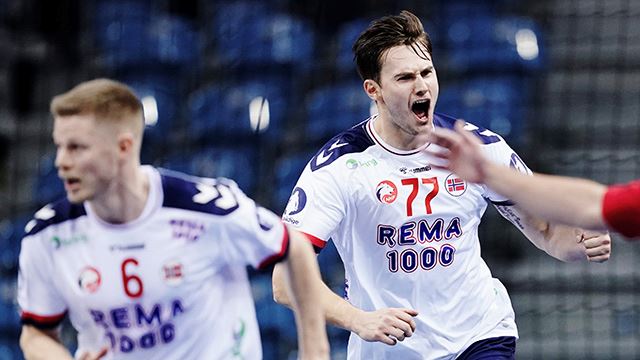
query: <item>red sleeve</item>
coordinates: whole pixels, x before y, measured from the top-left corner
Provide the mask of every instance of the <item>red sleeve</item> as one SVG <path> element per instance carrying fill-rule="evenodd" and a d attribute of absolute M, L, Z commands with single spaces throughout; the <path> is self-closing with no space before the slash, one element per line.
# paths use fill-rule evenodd
<path fill-rule="evenodd" d="M 604 219 L 611 229 L 629 238 L 640 237 L 640 180 L 626 184 L 610 186 L 605 194 L 603 202 L 602 213 Z"/>

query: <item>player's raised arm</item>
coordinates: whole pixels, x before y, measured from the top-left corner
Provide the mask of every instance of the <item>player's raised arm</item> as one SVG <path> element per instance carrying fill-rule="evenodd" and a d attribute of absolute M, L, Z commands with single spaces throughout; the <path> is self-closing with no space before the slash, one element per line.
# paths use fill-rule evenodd
<path fill-rule="evenodd" d="M 329 359 L 329 345 L 326 333 L 324 314 L 318 300 L 322 291 L 320 287 L 322 283 L 319 270 L 312 247 L 301 234 L 294 230 L 289 228 L 290 243 L 288 256 L 282 264 L 283 280 L 284 286 L 291 299 L 292 306 L 295 310 L 300 355 L 300 359 Z"/>
<path fill-rule="evenodd" d="M 357 308 L 344 299 L 333 292 L 319 277 L 316 283 L 319 291 L 316 304 L 321 304 L 326 320 L 333 325 L 355 333 L 364 340 L 372 342 L 377 341 L 393 346 L 397 341 L 401 341 L 408 337 L 412 336 L 416 328 L 416 323 L 412 318 L 418 314 L 416 310 L 397 308 L 387 308 L 369 312 Z M 273 286 L 274 300 L 280 304 L 290 307 L 297 311 L 292 305 L 292 301 L 286 290 L 286 275 L 287 269 L 285 264 L 279 263 L 274 267 L 273 278 Z M 289 259 L 297 255 L 290 252 Z M 292 233 L 301 234 L 294 231 Z"/>
<path fill-rule="evenodd" d="M 601 215 L 602 203 L 606 187 L 593 181 L 588 180 L 537 174 L 533 176 L 528 176 L 508 168 L 493 163 L 483 156 L 477 139 L 471 134 L 463 129 L 462 122 L 457 122 L 455 132 L 445 129 L 437 129 L 431 136 L 431 141 L 449 150 L 436 155 L 444 160 L 442 167 L 449 169 L 468 181 L 484 183 L 495 191 L 509 198 L 533 215 L 552 221 L 581 227 L 593 230 L 604 230 L 606 226 Z"/>

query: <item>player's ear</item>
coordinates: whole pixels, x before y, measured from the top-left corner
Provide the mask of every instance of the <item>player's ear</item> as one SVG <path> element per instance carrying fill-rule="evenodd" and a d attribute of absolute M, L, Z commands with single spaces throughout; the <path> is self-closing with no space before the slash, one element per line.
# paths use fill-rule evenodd
<path fill-rule="evenodd" d="M 134 149 L 134 138 L 132 133 L 128 132 L 123 132 L 125 133 L 121 133 L 118 137 L 118 145 L 119 153 L 122 155 L 126 155 L 132 153 Z"/>
<path fill-rule="evenodd" d="M 379 85 L 376 81 L 371 79 L 368 79 L 364 81 L 363 85 L 365 92 L 372 100 L 377 101 L 381 96 L 381 90 Z"/>

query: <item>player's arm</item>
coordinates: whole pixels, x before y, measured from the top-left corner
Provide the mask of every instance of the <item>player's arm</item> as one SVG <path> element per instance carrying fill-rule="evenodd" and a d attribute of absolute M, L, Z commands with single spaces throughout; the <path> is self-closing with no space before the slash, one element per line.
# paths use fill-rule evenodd
<path fill-rule="evenodd" d="M 368 312 L 357 308 L 336 294 L 319 278 L 314 277 L 313 281 L 317 284 L 318 294 L 316 305 L 320 304 L 327 322 L 331 324 L 355 333 L 366 341 L 379 341 L 392 346 L 398 341 L 402 341 L 406 337 L 411 337 L 417 325 L 412 317 L 417 315 L 416 311 L 411 309 L 389 308 Z M 273 276 L 273 288 L 274 300 L 278 303 L 292 308 L 292 302 L 286 290 L 286 271 L 285 264 L 277 264 L 274 269 Z M 296 254 L 289 254 L 290 258 L 295 258 Z"/>
<path fill-rule="evenodd" d="M 73 358 L 69 352 L 60 341 L 59 336 L 59 329 L 53 329 L 49 330 L 39 329 L 31 325 L 23 325 L 20 340 L 20 346 L 26 360 L 51 359 L 59 359 L 63 360 L 67 359 L 72 360 Z"/>
<path fill-rule="evenodd" d="M 519 228 L 528 239 L 537 247 L 557 259 L 567 262 L 586 260 L 594 262 L 603 262 L 609 259 L 611 251 L 611 239 L 609 234 L 605 232 L 601 232 L 587 231 L 583 229 L 559 224 L 552 224 L 533 216 L 529 215 L 518 207 L 502 206 L 495 206 L 501 214 Z"/>
<path fill-rule="evenodd" d="M 299 340 L 300 359 L 329 359 L 329 344 L 326 333 L 325 319 L 317 300 L 321 292 L 321 279 L 317 262 L 312 247 L 301 234 L 292 229 L 288 229 L 289 233 L 289 253 L 286 259 L 281 263 L 282 281 L 283 292 L 286 292 L 291 300 L 291 306 L 295 309 L 297 329 Z"/>
<path fill-rule="evenodd" d="M 448 149 L 448 152 L 433 154 L 444 159 L 444 163 L 440 165 L 454 172 L 467 181 L 479 183 L 484 183 L 493 190 L 512 200 L 529 213 L 556 223 L 567 224 L 593 230 L 603 230 L 607 228 L 602 215 L 602 205 L 606 187 L 593 181 L 573 178 L 537 174 L 533 176 L 527 176 L 504 166 L 493 163 L 482 154 L 478 140 L 471 134 L 463 129 L 463 123 L 457 122 L 455 132 L 445 129 L 439 129 L 431 134 L 431 141 Z"/>

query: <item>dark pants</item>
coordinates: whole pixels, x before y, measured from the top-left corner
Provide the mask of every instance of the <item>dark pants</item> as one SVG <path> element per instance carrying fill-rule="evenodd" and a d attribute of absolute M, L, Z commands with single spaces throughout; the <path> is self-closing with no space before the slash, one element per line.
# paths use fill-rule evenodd
<path fill-rule="evenodd" d="M 456 360 L 510 360 L 515 359 L 516 340 L 515 337 L 496 337 L 481 340 L 474 343 L 461 354 Z"/>

